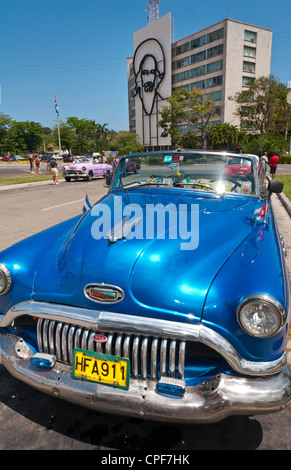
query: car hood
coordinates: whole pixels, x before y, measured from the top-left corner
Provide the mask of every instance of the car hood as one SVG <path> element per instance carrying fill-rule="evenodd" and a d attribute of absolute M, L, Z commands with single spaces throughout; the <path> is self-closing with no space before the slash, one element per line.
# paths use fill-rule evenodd
<path fill-rule="evenodd" d="M 84 166 L 88 166 L 88 165 L 92 166 L 94 165 L 90 162 L 85 162 L 81 163 L 77 163 L 69 165 L 66 165 L 65 168 L 68 169 L 78 169 L 83 167 Z"/>
<path fill-rule="evenodd" d="M 110 193 L 97 204 L 82 218 L 58 253 L 53 245 L 42 260 L 35 277 L 33 297 L 38 300 L 51 301 L 96 309 L 102 309 L 150 316 L 154 309 L 156 317 L 167 318 L 172 315 L 181 316 L 194 321 L 200 321 L 207 292 L 215 276 L 230 256 L 253 229 L 250 218 L 259 202 L 254 198 L 235 196 L 218 197 L 204 192 L 188 195 L 186 191 L 158 189 L 131 190 L 124 194 Z M 122 209 L 130 204 L 141 209 L 146 221 L 145 207 L 150 204 L 157 204 L 157 201 L 165 207 L 169 204 L 172 211 L 180 209 L 187 218 L 196 224 L 192 244 L 193 249 L 189 249 L 191 238 L 186 239 L 185 233 L 178 233 L 177 239 L 169 239 L 169 232 L 162 229 L 152 239 L 124 238 L 112 242 L 105 238 L 96 239 L 101 228 L 100 215 L 117 208 Z M 124 299 L 118 304 L 104 306 L 84 297 L 84 286 L 93 283 L 103 283 L 121 288 L 124 292 Z M 190 211 L 195 206 L 195 216 L 191 220 Z"/>

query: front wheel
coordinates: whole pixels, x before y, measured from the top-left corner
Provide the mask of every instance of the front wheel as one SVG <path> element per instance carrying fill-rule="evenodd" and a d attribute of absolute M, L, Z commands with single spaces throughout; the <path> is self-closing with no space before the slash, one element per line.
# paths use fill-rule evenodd
<path fill-rule="evenodd" d="M 72 181 L 71 180 L 71 178 L 69 177 L 65 177 L 65 181 L 68 182 Z"/>

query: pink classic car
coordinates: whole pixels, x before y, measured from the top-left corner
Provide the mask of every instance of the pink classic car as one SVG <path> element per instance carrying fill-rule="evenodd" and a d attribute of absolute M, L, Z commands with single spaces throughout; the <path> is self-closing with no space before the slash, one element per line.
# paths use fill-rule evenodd
<path fill-rule="evenodd" d="M 67 165 L 63 167 L 63 176 L 68 183 L 73 179 L 76 180 L 81 178 L 90 181 L 92 180 L 92 178 L 101 176 L 104 177 L 113 173 L 113 166 L 105 163 L 98 163 L 94 161 L 83 161 L 83 162 L 71 164 L 72 165 Z"/>

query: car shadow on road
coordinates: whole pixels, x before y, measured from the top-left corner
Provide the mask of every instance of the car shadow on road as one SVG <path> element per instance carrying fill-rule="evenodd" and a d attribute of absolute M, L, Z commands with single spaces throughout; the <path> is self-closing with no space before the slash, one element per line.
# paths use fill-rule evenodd
<path fill-rule="evenodd" d="M 83 450 L 155 450 L 181 451 L 186 450 L 247 450 L 259 448 L 263 435 L 261 425 L 256 419 L 243 416 L 234 416 L 214 424 L 173 424 L 149 421 L 125 416 L 117 416 L 93 411 L 58 399 L 42 393 L 19 381 L 11 376 L 4 367 L 0 366 L 0 424 L 5 419 L 5 431 L 0 438 L 0 450 L 25 450 L 29 449 L 58 450 L 66 449 Z"/>

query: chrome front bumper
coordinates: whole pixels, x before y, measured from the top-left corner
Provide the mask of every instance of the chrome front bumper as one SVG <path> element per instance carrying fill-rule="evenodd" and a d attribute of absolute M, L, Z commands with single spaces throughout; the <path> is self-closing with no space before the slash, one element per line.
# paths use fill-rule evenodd
<path fill-rule="evenodd" d="M 71 375 L 71 368 L 58 362 L 49 370 L 40 369 L 30 363 L 30 358 L 33 353 L 23 341 L 18 338 L 3 332 L 0 336 L 1 342 L 1 363 L 14 377 L 41 391 L 76 404 L 100 411 L 160 421 L 194 423 L 209 423 L 219 421 L 231 415 L 253 415 L 270 413 L 280 411 L 286 407 L 291 397 L 291 375 L 287 366 L 280 374 L 265 378 L 249 378 L 233 376 L 222 374 L 194 387 L 187 387 L 186 394 L 181 398 L 167 396 L 156 392 L 156 383 L 132 379 L 130 383 L 130 388 L 126 391 L 88 382 L 73 379 Z"/>
<path fill-rule="evenodd" d="M 131 378 L 129 390 L 122 390 L 72 378 L 72 368 L 57 361 L 51 369 L 45 370 L 31 364 L 30 360 L 34 353 L 22 339 L 0 330 L 0 354 L 1 362 L 12 375 L 41 391 L 71 402 L 100 411 L 150 419 L 159 421 L 205 423 L 220 421 L 228 416 L 241 414 L 248 415 L 265 414 L 279 411 L 285 408 L 291 399 L 291 373 L 286 365 L 285 356 L 272 363 L 253 363 L 244 360 L 218 335 L 205 327 L 184 325 L 180 323 L 155 320 L 155 324 L 149 326 L 148 320 L 141 317 L 135 317 L 134 322 L 132 316 L 82 309 L 38 302 L 25 302 L 14 307 L 4 316 L 0 316 L 0 327 L 7 326 L 20 315 L 29 315 L 75 323 L 102 329 L 118 325 L 119 329 L 127 330 L 130 322 L 131 328 L 148 333 L 154 329 L 166 337 L 175 331 L 175 336 L 202 342 L 218 350 L 241 376 L 235 375 L 221 374 L 195 386 L 188 386 L 183 397 L 169 396 L 158 392 L 157 387 L 158 381 Z"/>

